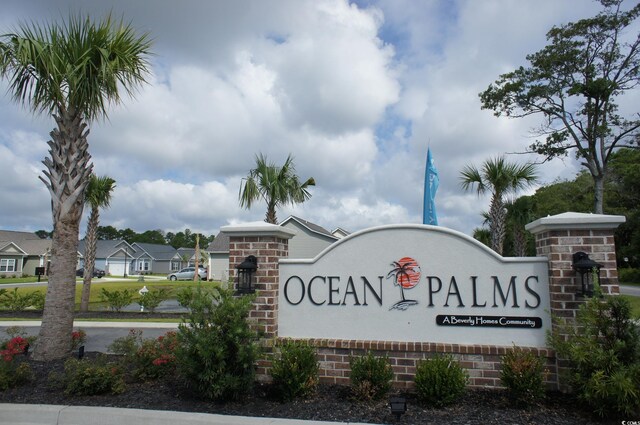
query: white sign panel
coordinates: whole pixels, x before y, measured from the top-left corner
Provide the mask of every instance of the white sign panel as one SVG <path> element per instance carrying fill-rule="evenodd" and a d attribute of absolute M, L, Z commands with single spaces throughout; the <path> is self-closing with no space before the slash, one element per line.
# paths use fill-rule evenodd
<path fill-rule="evenodd" d="M 461 233 L 440 227 L 421 225 L 389 225 L 365 230 L 351 235 L 335 243 L 312 260 L 285 259 L 280 261 L 280 276 L 278 334 L 283 337 L 434 342 L 445 343 L 545 347 L 546 331 L 550 329 L 548 277 L 548 263 L 546 258 L 503 258 L 475 240 Z"/>

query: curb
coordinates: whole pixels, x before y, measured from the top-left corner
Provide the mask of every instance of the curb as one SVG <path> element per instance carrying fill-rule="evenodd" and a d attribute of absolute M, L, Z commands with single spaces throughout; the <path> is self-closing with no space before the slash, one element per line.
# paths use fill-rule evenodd
<path fill-rule="evenodd" d="M 93 327 L 98 328 L 146 328 L 169 329 L 177 329 L 180 323 L 164 322 L 109 322 L 87 321 L 74 321 L 74 328 L 78 327 L 89 328 Z M 7 327 L 17 326 L 28 327 L 41 327 L 41 321 L 0 321 L 0 326 Z"/>
<path fill-rule="evenodd" d="M 200 425 L 315 425 L 338 423 L 336 422 L 305 421 L 294 419 L 268 418 L 261 418 L 213 414 L 135 409 L 77 406 L 51 405 L 29 405 L 0 403 L 0 424 L 23 425 L 111 425 L 130 424 L 153 425 L 173 425 L 177 424 Z M 347 424 L 356 425 L 366 425 L 348 422 Z"/>

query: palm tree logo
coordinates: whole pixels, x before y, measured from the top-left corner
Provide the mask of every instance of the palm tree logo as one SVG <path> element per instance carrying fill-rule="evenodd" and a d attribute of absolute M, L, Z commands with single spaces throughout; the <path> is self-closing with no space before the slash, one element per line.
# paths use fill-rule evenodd
<path fill-rule="evenodd" d="M 393 305 L 390 310 L 396 309 L 405 311 L 410 306 L 419 304 L 417 300 L 406 299 L 404 292 L 405 289 L 411 289 L 418 284 L 421 274 L 421 270 L 417 261 L 409 257 L 404 257 L 399 260 L 391 262 L 393 268 L 387 275 L 386 279 L 394 278 L 394 285 L 399 286 L 401 290 L 401 295 L 402 299 Z"/>

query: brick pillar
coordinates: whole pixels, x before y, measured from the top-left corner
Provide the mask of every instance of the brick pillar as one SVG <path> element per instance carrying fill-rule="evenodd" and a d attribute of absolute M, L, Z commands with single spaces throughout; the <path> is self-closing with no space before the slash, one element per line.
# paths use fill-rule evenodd
<path fill-rule="evenodd" d="M 573 323 L 580 305 L 586 301 L 577 295 L 581 288 L 580 278 L 572 267 L 573 253 L 580 251 L 587 253 L 592 260 L 602 265 L 600 286 L 604 294 L 619 294 L 614 236 L 615 229 L 626 220 L 624 216 L 600 215 L 568 212 L 562 214 L 541 218 L 524 227 L 535 236 L 537 255 L 547 257 L 549 261 L 549 283 L 551 314 L 562 324 Z M 568 366 L 560 359 L 557 363 L 558 372 Z M 554 320 L 553 329 L 557 330 L 557 324 Z M 561 388 L 568 388 L 561 383 Z"/>
<path fill-rule="evenodd" d="M 277 337 L 278 333 L 277 322 L 278 318 L 279 272 L 278 260 L 288 257 L 288 240 L 295 235 L 295 232 L 277 225 L 261 222 L 221 227 L 221 231 L 229 235 L 229 281 L 236 289 L 237 265 L 244 261 L 247 256 L 252 255 L 257 258 L 257 268 L 254 280 L 257 297 L 249 317 L 256 325 L 256 329 L 262 333 L 268 339 Z"/>

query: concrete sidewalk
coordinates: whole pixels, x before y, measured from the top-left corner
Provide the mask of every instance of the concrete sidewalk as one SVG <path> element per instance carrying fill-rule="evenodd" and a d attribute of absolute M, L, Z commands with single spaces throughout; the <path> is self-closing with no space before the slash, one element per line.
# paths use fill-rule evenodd
<path fill-rule="evenodd" d="M 261 418 L 169 411 L 161 411 L 100 407 L 49 405 L 6 404 L 0 403 L 0 424 L 13 425 L 121 425 L 125 424 L 146 425 L 252 425 L 309 425 L 332 424 L 337 422 L 304 421 L 295 419 Z M 358 425 L 366 425 L 357 423 L 347 422 L 347 424 Z"/>

